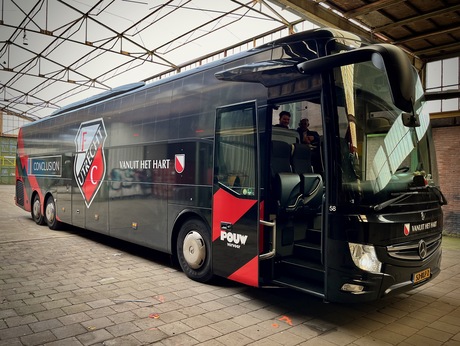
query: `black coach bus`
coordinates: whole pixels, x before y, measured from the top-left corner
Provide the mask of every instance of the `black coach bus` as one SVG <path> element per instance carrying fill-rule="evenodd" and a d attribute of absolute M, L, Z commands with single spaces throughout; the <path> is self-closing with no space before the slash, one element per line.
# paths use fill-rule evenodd
<path fill-rule="evenodd" d="M 186 276 L 202 282 L 208 281 L 215 275 L 256 287 L 275 285 L 298 289 L 328 301 L 343 302 L 364 302 L 412 289 L 431 281 L 440 271 L 443 220 L 441 206 L 446 203 L 438 187 L 433 143 L 420 80 L 405 54 L 393 45 L 367 43 L 351 33 L 330 29 L 317 29 L 294 35 L 150 84 L 135 83 L 63 108 L 46 118 L 23 127 L 18 135 L 16 204 L 31 214 L 34 221 L 56 229 L 64 222 L 175 255 Z M 306 143 L 295 127 L 304 118 L 308 118 L 311 131 L 317 132 L 317 143 Z M 290 129 L 274 126 L 281 111 L 290 111 Z"/>

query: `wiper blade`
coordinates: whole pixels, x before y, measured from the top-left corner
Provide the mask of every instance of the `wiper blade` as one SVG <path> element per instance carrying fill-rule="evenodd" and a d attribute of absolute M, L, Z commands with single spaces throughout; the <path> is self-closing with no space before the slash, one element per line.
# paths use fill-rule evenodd
<path fill-rule="evenodd" d="M 403 200 L 413 195 L 414 195 L 422 193 L 426 193 L 428 192 L 416 191 L 412 191 L 410 192 L 405 192 L 395 197 L 381 203 L 371 206 L 375 211 L 379 211 L 393 204 Z M 434 186 L 427 186 L 426 188 L 434 193 L 434 195 L 438 198 L 440 205 L 444 205 L 448 204 L 446 199 L 438 187 Z"/>
<path fill-rule="evenodd" d="M 412 192 L 406 192 L 399 195 L 384 202 L 374 205 L 373 208 L 375 211 L 379 211 L 395 203 L 405 199 L 411 196 L 419 193 L 418 191 L 414 191 Z"/>
<path fill-rule="evenodd" d="M 446 199 L 441 191 L 438 187 L 434 186 L 428 186 L 429 189 L 433 191 L 433 192 L 439 200 L 440 205 L 446 205 L 448 204 Z"/>

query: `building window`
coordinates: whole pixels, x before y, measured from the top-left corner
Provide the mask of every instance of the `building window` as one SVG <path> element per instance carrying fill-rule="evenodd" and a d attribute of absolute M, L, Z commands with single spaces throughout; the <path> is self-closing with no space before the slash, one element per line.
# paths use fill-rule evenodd
<path fill-rule="evenodd" d="M 427 63 L 426 88 L 426 93 L 453 90 L 458 90 L 459 88 L 460 58 L 458 57 Z M 460 98 L 452 98 L 450 99 L 446 99 L 430 101 L 428 103 L 428 109 L 430 113 L 456 111 L 460 110 Z"/>
<path fill-rule="evenodd" d="M 0 115 L 2 118 L 0 122 L 2 126 L 1 131 L 1 135 L 8 136 L 17 136 L 20 127 L 27 123 L 29 123 L 29 121 L 18 117 L 13 115 L 9 115 L 4 113 L 0 113 Z"/>

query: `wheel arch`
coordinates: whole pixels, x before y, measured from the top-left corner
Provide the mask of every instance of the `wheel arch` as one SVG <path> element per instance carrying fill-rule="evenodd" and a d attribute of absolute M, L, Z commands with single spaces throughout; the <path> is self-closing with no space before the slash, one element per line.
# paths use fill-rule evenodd
<path fill-rule="evenodd" d="M 50 191 L 49 191 L 45 193 L 43 201 L 44 202 L 43 209 L 45 209 L 45 205 L 47 200 L 51 197 L 54 198 L 54 196 L 52 192 Z"/>
<path fill-rule="evenodd" d="M 174 259 L 177 260 L 177 245 L 178 235 L 181 228 L 186 221 L 193 219 L 197 219 L 203 221 L 211 231 L 211 227 L 209 221 L 203 214 L 198 211 L 194 210 L 185 210 L 178 215 L 174 222 L 173 228 L 172 228 L 170 245 L 171 253 Z"/>
<path fill-rule="evenodd" d="M 40 201 L 40 211 L 43 215 L 44 209 L 44 205 L 45 199 L 42 193 L 36 189 L 33 189 L 30 197 L 30 201 L 31 211 L 32 211 L 34 200 L 37 195 Z"/>

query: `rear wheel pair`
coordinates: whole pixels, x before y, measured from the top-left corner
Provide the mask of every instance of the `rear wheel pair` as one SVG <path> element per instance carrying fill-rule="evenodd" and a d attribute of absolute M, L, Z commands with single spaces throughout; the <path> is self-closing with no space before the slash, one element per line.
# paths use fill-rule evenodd
<path fill-rule="evenodd" d="M 53 196 L 48 197 L 45 202 L 45 211 L 43 215 L 41 211 L 42 209 L 40 199 L 38 193 L 33 200 L 31 211 L 31 215 L 36 224 L 41 225 L 47 224 L 50 229 L 55 230 L 59 228 L 60 224 L 56 217 L 56 209 L 55 202 Z"/>
<path fill-rule="evenodd" d="M 40 198 L 38 194 L 36 194 L 33 199 L 31 211 L 31 215 L 36 224 L 41 225 L 45 223 L 44 217 L 41 211 L 42 210 Z"/>

